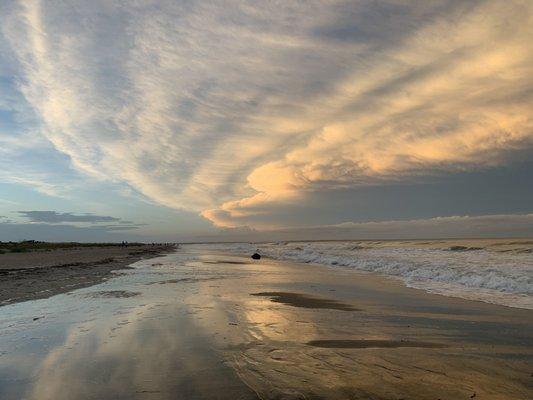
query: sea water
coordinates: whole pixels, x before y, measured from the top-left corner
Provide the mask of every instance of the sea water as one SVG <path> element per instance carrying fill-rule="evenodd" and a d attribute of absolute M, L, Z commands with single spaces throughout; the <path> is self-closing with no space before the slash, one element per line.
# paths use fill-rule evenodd
<path fill-rule="evenodd" d="M 451 240 L 427 241 L 337 241 L 281 242 L 257 244 L 245 243 L 222 244 L 209 246 L 237 253 L 251 253 L 258 251 L 263 255 L 276 259 L 326 265 L 331 267 L 346 268 L 369 273 L 377 273 L 401 279 L 408 286 L 443 295 L 481 301 L 519 308 L 533 309 L 533 240 L 508 240 L 488 240 L 466 241 Z"/>

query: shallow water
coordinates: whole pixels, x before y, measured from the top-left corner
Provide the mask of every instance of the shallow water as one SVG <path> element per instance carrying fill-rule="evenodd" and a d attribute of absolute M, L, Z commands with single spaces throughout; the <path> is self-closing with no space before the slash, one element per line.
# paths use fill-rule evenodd
<path fill-rule="evenodd" d="M 196 274 L 178 254 L 158 259 L 155 267 L 153 259 L 133 264 L 137 269 L 124 271 L 118 276 L 102 284 L 46 299 L 21 303 L 0 308 L 0 398 L 4 400 L 17 399 L 160 399 L 179 398 L 188 399 L 203 398 L 256 398 L 255 394 L 240 381 L 233 370 L 223 364 L 223 360 L 212 347 L 209 340 L 195 324 L 198 305 L 188 302 L 190 295 L 196 293 L 195 282 L 217 279 L 217 276 Z M 176 276 L 184 282 L 177 291 L 176 285 L 158 284 L 176 280 Z"/>
<path fill-rule="evenodd" d="M 134 269 L 122 271 L 105 283 L 49 298 L 0 307 L 0 399 L 56 400 L 85 399 L 198 399 L 411 398 L 468 398 L 475 391 L 480 398 L 521 400 L 530 394 L 530 365 L 533 355 L 530 311 L 441 297 L 406 288 L 398 282 L 351 271 L 263 259 L 258 261 L 217 251 L 205 246 L 184 246 L 174 254 L 134 264 Z"/>

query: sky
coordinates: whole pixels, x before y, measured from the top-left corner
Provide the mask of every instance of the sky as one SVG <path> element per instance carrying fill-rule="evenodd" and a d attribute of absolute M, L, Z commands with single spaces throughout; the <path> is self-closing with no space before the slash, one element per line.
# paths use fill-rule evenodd
<path fill-rule="evenodd" d="M 292 239 L 533 236 L 533 2 L 529 0 L 317 1 L 68 0 L 1 0 L 0 5 L 0 240 L 115 241 L 287 240 Z"/>

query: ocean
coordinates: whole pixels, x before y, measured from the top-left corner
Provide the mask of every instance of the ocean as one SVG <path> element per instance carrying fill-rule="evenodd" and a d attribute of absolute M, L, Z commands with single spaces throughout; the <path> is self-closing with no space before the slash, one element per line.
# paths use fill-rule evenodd
<path fill-rule="evenodd" d="M 326 265 L 333 268 L 344 268 L 366 273 L 377 273 L 402 280 L 407 286 L 446 296 L 457 297 L 520 308 L 533 309 L 533 239 L 475 239 L 469 240 L 352 241 L 326 241 L 278 242 L 257 244 L 249 243 L 210 244 L 209 247 L 240 254 L 251 254 L 256 251 L 263 255 L 274 259 Z"/>

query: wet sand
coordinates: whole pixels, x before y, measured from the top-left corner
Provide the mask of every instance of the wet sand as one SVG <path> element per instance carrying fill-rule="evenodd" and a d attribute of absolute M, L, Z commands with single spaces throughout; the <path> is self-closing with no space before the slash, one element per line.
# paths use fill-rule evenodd
<path fill-rule="evenodd" d="M 214 320 L 220 312 L 227 316 L 229 329 L 219 331 L 221 323 L 217 324 L 216 332 L 232 339 L 227 354 L 240 377 L 265 398 L 390 399 L 533 399 L 533 314 L 531 310 L 518 309 L 436 295 L 405 287 L 401 282 L 375 275 L 318 266 L 263 259 L 241 267 L 229 266 L 235 273 L 246 273 L 244 278 L 222 281 L 215 286 L 205 284 L 199 295 L 216 298 L 215 311 L 205 311 L 203 320 Z M 210 269 L 198 264 L 207 273 Z"/>
<path fill-rule="evenodd" d="M 517 399 L 533 398 L 533 311 L 445 297 L 405 287 L 401 282 L 379 276 L 317 266 L 267 260 L 254 261 L 244 257 L 216 253 L 201 246 L 183 246 L 176 254 L 138 262 L 134 268 L 101 284 L 44 300 L 26 302 L 1 308 L 0 361 L 0 398 L 9 400 L 23 398 L 33 400 L 106 399 L 395 399 Z M 42 314 L 42 318 L 34 320 L 30 317 Z"/>
<path fill-rule="evenodd" d="M 156 246 L 146 245 L 146 246 L 73 248 L 69 249 L 58 249 L 51 251 L 35 251 L 23 253 L 16 253 L 0 254 L 0 306 L 17 302 L 49 297 L 56 294 L 70 291 L 82 287 L 93 285 L 110 277 L 113 270 L 126 268 L 130 264 L 138 260 L 149 257 L 153 257 L 173 250 L 172 246 Z"/>
<path fill-rule="evenodd" d="M 403 347 L 426 348 L 442 348 L 447 346 L 441 344 L 425 342 L 384 340 L 314 340 L 307 342 L 307 345 L 324 348 L 354 349 L 371 348 L 398 348 Z"/>
<path fill-rule="evenodd" d="M 262 292 L 260 293 L 252 293 L 253 296 L 262 296 L 270 298 L 271 301 L 297 307 L 317 309 L 326 309 L 346 311 L 357 311 L 359 310 L 350 305 L 334 300 L 314 297 L 299 293 L 281 292 Z"/>

